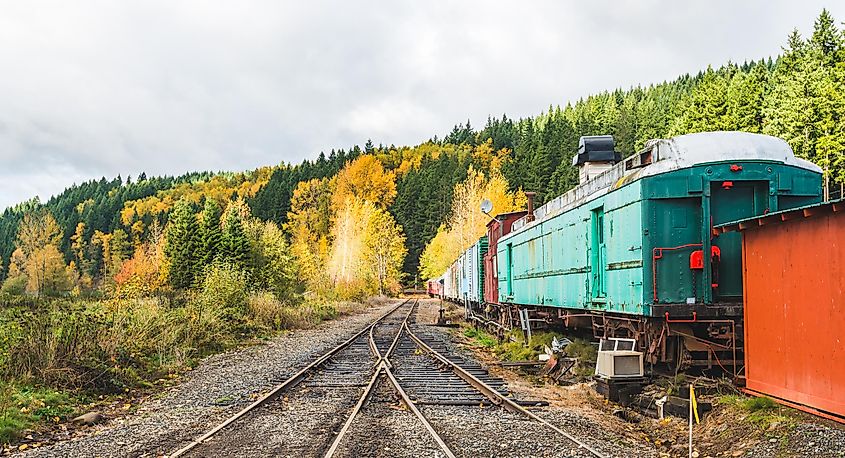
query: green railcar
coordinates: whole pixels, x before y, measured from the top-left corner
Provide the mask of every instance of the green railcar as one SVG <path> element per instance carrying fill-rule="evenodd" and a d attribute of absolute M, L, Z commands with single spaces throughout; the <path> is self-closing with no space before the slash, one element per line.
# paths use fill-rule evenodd
<path fill-rule="evenodd" d="M 582 168 L 582 184 L 514 224 L 514 230 L 499 240 L 496 248 L 500 303 L 531 312 L 529 324 L 561 322 L 567 326 L 591 327 L 597 336 L 635 338 L 651 363 L 668 362 L 678 365 L 736 365 L 741 356 L 742 276 L 741 239 L 737 233 L 716 234 L 713 225 L 821 201 L 822 191 L 821 170 L 814 164 L 797 158 L 782 139 L 743 132 L 708 132 L 649 142 L 645 150 L 613 165 L 600 161 L 605 167 L 594 177 Z"/>

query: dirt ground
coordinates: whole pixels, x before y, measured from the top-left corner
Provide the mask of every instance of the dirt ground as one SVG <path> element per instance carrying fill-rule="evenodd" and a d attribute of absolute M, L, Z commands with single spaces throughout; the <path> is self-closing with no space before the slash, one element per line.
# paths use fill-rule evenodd
<path fill-rule="evenodd" d="M 699 394 L 699 402 L 713 402 L 713 410 L 705 415 L 693 429 L 694 456 L 699 457 L 845 457 L 845 425 L 813 416 L 797 410 L 775 404 L 757 412 L 747 410 L 748 398 L 735 390 L 733 395 Z M 662 457 L 688 457 L 688 420 L 674 417 L 667 417 L 662 420 L 649 417 L 606 400 L 594 390 L 595 382 L 584 382 L 563 386 L 526 372 L 502 367 L 496 353 L 463 335 L 463 329 L 471 325 L 463 321 L 463 309 L 451 304 L 445 304 L 447 317 L 458 325 L 452 332 L 455 341 L 474 353 L 478 359 L 488 365 L 491 373 L 503 378 L 518 396 L 527 397 L 535 396 L 549 400 L 553 406 L 570 409 L 593 420 L 619 435 L 655 445 Z"/>

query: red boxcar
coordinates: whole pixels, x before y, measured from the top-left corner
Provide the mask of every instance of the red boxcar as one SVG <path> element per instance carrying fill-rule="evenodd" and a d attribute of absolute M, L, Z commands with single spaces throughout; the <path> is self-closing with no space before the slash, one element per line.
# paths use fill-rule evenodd
<path fill-rule="evenodd" d="M 779 212 L 725 225 L 722 230 L 741 230 L 743 237 L 744 324 L 747 388 L 753 392 L 767 395 L 788 404 L 841 421 L 845 420 L 845 309 L 845 201 L 838 201 Z"/>
<path fill-rule="evenodd" d="M 496 261 L 496 253 L 497 241 L 503 236 L 507 234 L 511 231 L 513 223 L 520 218 L 526 215 L 527 211 L 517 211 L 498 215 L 487 224 L 488 248 L 487 253 L 483 256 L 484 268 L 484 302 L 492 304 L 498 304 L 498 281 Z"/>
<path fill-rule="evenodd" d="M 432 279 L 427 282 L 427 292 L 430 297 L 442 297 L 443 289 L 443 282 L 439 279 Z"/>

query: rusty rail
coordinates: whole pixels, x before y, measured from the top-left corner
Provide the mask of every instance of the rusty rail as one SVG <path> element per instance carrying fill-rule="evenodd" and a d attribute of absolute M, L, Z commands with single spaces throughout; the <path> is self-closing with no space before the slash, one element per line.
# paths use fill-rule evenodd
<path fill-rule="evenodd" d="M 416 300 L 399 328 L 390 346 L 384 354 L 380 352 L 374 338 L 374 326 L 370 328 L 369 336 L 370 342 L 370 347 L 378 358 L 376 371 L 356 405 L 325 455 L 325 458 L 331 458 L 336 452 L 344 437 L 349 430 L 355 418 L 372 395 L 379 379 L 382 374 L 387 377 L 401 398 L 404 405 L 417 417 L 434 440 L 448 458 L 455 458 L 454 454 L 435 430 L 428 420 L 416 406 L 401 386 L 392 372 L 389 359 L 396 347 L 403 330 L 407 328 L 407 323 L 417 304 Z"/>
<path fill-rule="evenodd" d="M 433 357 L 440 362 L 451 369 L 455 374 L 475 388 L 485 396 L 488 397 L 493 404 L 500 406 L 511 412 L 521 414 L 539 422 L 578 445 L 579 449 L 583 449 L 595 456 L 601 458 L 605 456 L 588 445 L 545 420 L 520 405 L 511 399 L 503 395 L 469 372 L 465 370 L 435 350 L 415 334 L 411 330 L 406 321 L 404 324 L 404 328 L 409 337 L 422 349 L 427 352 Z"/>
<path fill-rule="evenodd" d="M 411 300 L 407 299 L 389 310 L 344 342 L 330 350 L 261 397 L 248 406 L 225 420 L 201 436 L 167 456 L 173 458 L 181 456 L 192 450 L 206 441 L 228 426 L 256 408 L 278 398 L 283 393 L 299 384 L 310 372 L 318 368 L 335 355 L 367 332 L 388 316 Z"/>

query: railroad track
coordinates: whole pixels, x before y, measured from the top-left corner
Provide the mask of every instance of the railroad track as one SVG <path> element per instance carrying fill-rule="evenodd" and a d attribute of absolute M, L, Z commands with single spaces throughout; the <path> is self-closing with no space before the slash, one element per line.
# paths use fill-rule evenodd
<path fill-rule="evenodd" d="M 370 417 L 379 418 L 392 411 L 378 406 L 394 407 L 397 399 L 415 420 L 401 419 L 407 434 L 417 434 L 415 442 L 429 442 L 438 449 L 435 456 L 456 457 L 437 429 L 447 430 L 443 425 L 436 429 L 420 408 L 430 406 L 498 406 L 515 415 L 523 416 L 572 442 L 579 454 L 599 457 L 603 455 L 575 437 L 565 432 L 526 409 L 524 405 L 537 405 L 543 403 L 516 400 L 510 397 L 504 381 L 491 375 L 478 364 L 454 355 L 424 327 L 414 324 L 417 301 L 406 300 L 393 308 L 346 341 L 329 351 L 248 406 L 169 456 L 176 457 L 185 455 L 212 456 L 229 450 L 231 440 L 222 436 L 233 433 L 235 423 L 246 422 L 248 418 L 266 416 L 274 424 L 294 409 L 305 409 L 311 402 L 331 406 L 330 414 L 322 413 L 323 419 L 308 418 L 308 425 L 294 422 L 302 440 L 298 443 L 271 444 L 265 442 L 274 455 L 333 457 L 343 455 L 373 454 L 387 448 L 392 438 L 378 430 L 369 433 L 355 432 L 355 425 L 364 425 L 364 412 L 371 410 Z M 261 429 L 268 421 L 241 427 L 250 429 L 253 436 L 273 434 Z M 371 442 L 369 453 L 356 448 L 356 433 Z M 298 402 L 289 401 L 288 396 L 301 398 Z M 289 411 L 281 410 L 289 403 Z"/>
<path fill-rule="evenodd" d="M 370 331 L 384 320 L 397 313 L 404 307 L 410 309 L 412 304 L 410 300 L 406 300 L 394 307 L 348 339 L 330 350 L 250 404 L 200 436 L 167 456 L 174 457 L 193 455 L 213 455 L 214 449 L 210 453 L 206 449 L 225 448 L 225 438 L 213 444 L 221 435 L 234 427 L 234 425 L 260 413 L 261 409 L 274 407 L 275 402 L 296 388 L 305 393 L 303 397 L 308 398 L 310 393 L 322 392 L 331 403 L 343 404 L 350 394 L 359 392 L 361 386 L 366 386 L 367 373 L 371 372 L 373 364 L 369 339 Z M 319 402 L 315 399 L 305 399 L 302 403 Z M 311 441 L 305 441 L 301 448 L 307 447 Z M 311 434 L 317 434 L 325 431 L 310 431 Z"/>

